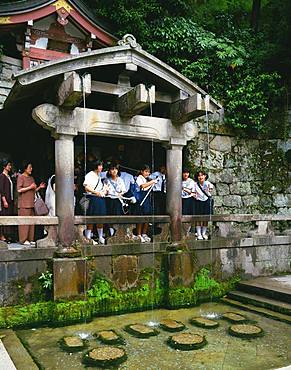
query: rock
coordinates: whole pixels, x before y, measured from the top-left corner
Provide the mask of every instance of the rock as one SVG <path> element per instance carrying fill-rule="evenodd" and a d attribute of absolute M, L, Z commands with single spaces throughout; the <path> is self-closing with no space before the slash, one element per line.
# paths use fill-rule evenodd
<path fill-rule="evenodd" d="M 94 348 L 88 351 L 83 357 L 83 363 L 89 366 L 98 366 L 103 368 L 116 367 L 125 361 L 126 361 L 127 357 L 125 350 L 123 348 L 107 346 L 100 347 Z"/>
<path fill-rule="evenodd" d="M 199 327 L 208 328 L 217 328 L 219 325 L 219 323 L 213 320 L 201 317 L 194 317 L 189 320 L 189 321 L 191 324 Z"/>
<path fill-rule="evenodd" d="M 125 344 L 125 342 L 123 338 L 113 330 L 104 330 L 95 334 L 96 338 L 99 340 L 103 343 L 108 344 Z"/>
<path fill-rule="evenodd" d="M 281 194 L 277 194 L 273 196 L 274 205 L 279 208 L 286 207 L 290 207 L 291 205 L 291 198 L 289 199 L 288 195 Z"/>
<path fill-rule="evenodd" d="M 216 186 L 217 194 L 222 196 L 223 195 L 228 195 L 230 194 L 229 185 L 224 183 L 218 183 Z"/>
<path fill-rule="evenodd" d="M 255 206 L 259 204 L 259 202 L 260 198 L 258 196 L 252 195 L 246 195 L 248 196 L 244 196 L 242 197 L 243 205 L 246 206 Z"/>
<path fill-rule="evenodd" d="M 236 183 L 230 184 L 229 189 L 230 187 L 230 193 L 233 194 L 242 195 L 251 194 L 251 190 L 250 183 L 248 182 L 238 182 Z"/>
<path fill-rule="evenodd" d="M 125 331 L 134 336 L 140 338 L 149 338 L 149 337 L 158 335 L 159 333 L 157 330 L 146 325 L 140 324 L 130 324 L 132 325 L 128 325 L 125 327 Z"/>
<path fill-rule="evenodd" d="M 224 313 L 222 317 L 223 318 L 231 322 L 237 323 L 240 322 L 240 323 L 248 321 L 245 317 L 237 313 L 231 312 L 226 312 L 228 313 Z"/>
<path fill-rule="evenodd" d="M 180 333 L 182 334 L 177 334 L 170 337 L 169 337 L 167 342 L 170 347 L 181 350 L 192 350 L 201 348 L 207 344 L 205 337 L 198 334 L 186 333 Z"/>
<path fill-rule="evenodd" d="M 60 341 L 60 345 L 62 349 L 68 352 L 74 352 L 81 351 L 87 346 L 87 342 L 81 339 L 80 337 L 76 336 L 69 336 L 67 337 L 63 337 Z"/>
<path fill-rule="evenodd" d="M 237 195 L 228 195 L 223 198 L 223 205 L 229 207 L 236 207 L 240 208 L 242 205 L 242 203 L 241 196 Z"/>
<path fill-rule="evenodd" d="M 172 332 L 179 331 L 183 330 L 185 327 L 185 325 L 181 322 L 174 320 L 169 319 L 165 319 L 160 321 L 160 327 L 165 330 L 168 331 Z"/>
<path fill-rule="evenodd" d="M 230 152 L 232 147 L 231 138 L 228 136 L 215 136 L 213 140 L 210 143 L 210 148 L 221 152 Z"/>
<path fill-rule="evenodd" d="M 246 338 L 255 338 L 263 335 L 263 329 L 258 326 L 254 325 L 246 324 L 240 324 L 236 325 L 232 325 L 229 329 L 229 334 L 237 337 Z"/>

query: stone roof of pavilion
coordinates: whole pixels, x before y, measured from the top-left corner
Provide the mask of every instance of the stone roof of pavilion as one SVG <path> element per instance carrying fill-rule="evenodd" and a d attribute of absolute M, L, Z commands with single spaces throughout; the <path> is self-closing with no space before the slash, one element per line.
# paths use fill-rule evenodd
<path fill-rule="evenodd" d="M 174 89 L 180 89 L 190 96 L 198 92 L 201 96 L 209 95 L 206 92 L 193 82 L 171 67 L 157 58 L 145 51 L 138 45 L 135 48 L 128 44 L 124 44 L 117 46 L 104 48 L 60 59 L 42 64 L 36 67 L 21 71 L 13 77 L 16 81 L 7 98 L 5 105 L 6 107 L 11 106 L 14 102 L 34 96 L 42 89 L 50 84 L 52 86 L 63 73 L 74 71 L 84 74 L 84 69 L 89 70 L 98 67 L 122 65 L 129 63 L 135 64 L 140 70 L 144 70 L 149 75 Z M 222 108 L 221 104 L 214 99 L 210 97 L 210 106 L 214 112 Z"/>

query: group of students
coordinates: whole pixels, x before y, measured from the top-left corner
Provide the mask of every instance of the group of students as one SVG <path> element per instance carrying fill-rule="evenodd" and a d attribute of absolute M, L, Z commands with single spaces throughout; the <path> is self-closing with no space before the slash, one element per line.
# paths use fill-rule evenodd
<path fill-rule="evenodd" d="M 83 184 L 86 194 L 89 199 L 89 206 L 87 215 L 103 216 L 108 215 L 121 215 L 125 213 L 124 206 L 125 201 L 131 201 L 129 214 L 139 215 L 165 214 L 166 184 L 166 170 L 165 166 L 160 166 L 159 170 L 151 174 L 149 165 L 144 165 L 140 170 L 138 176 L 134 178 L 132 175 L 126 172 L 121 172 L 118 164 L 111 164 L 106 172 L 103 171 L 103 165 L 102 161 L 96 161 L 93 167 L 93 170 L 86 174 L 85 179 Z M 207 180 L 208 176 L 203 170 L 196 173 L 194 180 L 190 178 L 190 171 L 185 168 L 182 174 L 182 189 L 181 193 L 182 201 L 182 211 L 183 215 L 210 215 L 213 211 L 212 207 L 213 203 L 211 193 L 213 185 Z M 138 223 L 136 227 L 136 238 L 143 243 L 152 241 L 148 235 L 149 223 Z M 197 222 L 196 226 L 197 240 L 208 239 L 207 230 L 207 222 Z M 101 244 L 105 244 L 103 225 L 97 224 L 98 242 Z M 84 235 L 88 239 L 93 238 L 93 225 L 89 225 Z M 114 235 L 114 229 L 109 227 L 110 235 Z"/>
<path fill-rule="evenodd" d="M 155 213 L 165 213 L 165 188 L 163 184 L 165 181 L 165 169 L 162 165 L 158 171 L 151 175 L 149 166 L 145 165 L 141 168 L 137 177 L 125 172 L 120 171 L 120 166 L 115 163 L 110 164 L 107 171 L 103 171 L 103 162 L 98 160 L 93 163 L 93 170 L 86 174 L 83 184 L 85 190 L 85 194 L 89 199 L 89 207 L 85 214 L 97 216 L 114 215 L 118 216 L 127 213 L 134 215 L 149 215 L 153 214 L 153 204 L 156 204 Z M 148 223 L 138 223 L 136 227 L 136 233 L 135 238 L 143 243 L 152 241 L 148 235 Z M 98 244 L 105 244 L 104 229 L 102 224 L 97 224 Z M 85 231 L 85 237 L 89 239 L 93 238 L 93 225 L 89 225 Z M 111 227 L 109 228 L 110 236 L 114 235 L 115 230 Z"/>
<path fill-rule="evenodd" d="M 95 160 L 92 164 L 91 170 L 85 176 L 82 186 L 85 197 L 89 199 L 89 206 L 85 213 L 92 216 L 103 216 L 107 215 L 120 216 L 124 214 L 141 215 L 166 214 L 166 167 L 161 165 L 157 171 L 152 173 L 148 165 L 143 165 L 136 177 L 129 173 L 121 170 L 119 163 L 111 163 L 104 172 L 103 161 Z M 202 171 L 196 173 L 194 180 L 190 178 L 190 171 L 185 168 L 182 174 L 182 215 L 208 215 L 212 213 L 212 204 L 211 191 L 214 187 L 207 179 L 207 174 Z M 18 215 L 23 216 L 33 216 L 35 196 L 40 189 L 46 188 L 46 184 L 42 182 L 37 186 L 32 175 L 32 162 L 26 161 L 23 165 L 23 172 L 17 175 L 17 189 L 18 199 L 17 203 Z M 12 166 L 10 160 L 4 160 L 2 167 L 2 172 L 0 176 L 0 215 L 9 216 L 14 214 L 14 199 L 13 184 L 10 174 Z M 19 242 L 25 245 L 34 245 L 34 225 L 22 225 L 18 227 Z M 55 197 L 47 196 L 55 193 L 55 176 L 53 175 L 49 180 L 46 192 L 46 202 L 51 204 L 47 204 L 50 211 L 49 215 L 55 215 Z M 143 243 L 152 241 L 148 235 L 149 223 L 137 223 L 135 238 Z M 207 239 L 207 223 L 196 223 L 197 239 Z M 92 243 L 105 244 L 105 236 L 103 224 L 96 224 L 97 239 Z M 94 225 L 88 225 L 84 235 L 88 239 L 93 239 L 94 233 Z M 7 240 L 5 233 L 7 228 L 0 226 L 0 240 Z M 113 237 L 115 230 L 109 226 L 109 235 Z"/>
<path fill-rule="evenodd" d="M 213 189 L 213 185 L 208 179 L 208 175 L 203 171 L 199 171 L 194 175 L 194 180 L 190 178 L 190 172 L 188 168 L 184 168 L 182 172 L 182 215 L 211 215 L 213 212 L 213 200 L 211 194 Z M 196 222 L 196 232 L 198 240 L 208 239 L 207 228 L 207 222 Z"/>

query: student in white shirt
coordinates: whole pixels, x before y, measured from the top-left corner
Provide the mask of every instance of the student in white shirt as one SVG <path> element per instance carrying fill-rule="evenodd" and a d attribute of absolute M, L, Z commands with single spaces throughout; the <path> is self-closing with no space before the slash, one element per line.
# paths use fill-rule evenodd
<path fill-rule="evenodd" d="M 118 165 L 113 163 L 109 166 L 106 177 L 104 181 L 108 187 L 108 194 L 106 198 L 107 215 L 123 215 L 121 196 L 125 193 L 125 185 L 123 181 L 119 175 L 119 169 Z M 114 228 L 110 227 L 109 230 L 112 237 L 114 234 Z"/>
<path fill-rule="evenodd" d="M 88 196 L 90 200 L 88 212 L 88 215 L 95 216 L 104 216 L 107 214 L 106 209 L 105 197 L 108 192 L 107 187 L 103 183 L 101 179 L 101 174 L 103 167 L 103 161 L 97 160 L 92 164 L 94 169 L 88 173 L 85 177 L 83 185 Z M 103 235 L 103 224 L 97 224 L 97 230 L 100 244 L 105 244 L 105 239 Z M 85 235 L 87 239 L 91 239 L 93 230 L 93 225 L 88 225 L 87 230 L 85 230 Z"/>
<path fill-rule="evenodd" d="M 195 213 L 198 215 L 211 215 L 213 212 L 213 203 L 211 193 L 213 189 L 213 184 L 207 180 L 209 175 L 204 171 L 198 171 L 195 176 L 195 190 L 194 188 L 195 196 Z M 197 239 L 200 240 L 204 239 L 206 240 L 208 239 L 207 230 L 208 222 L 206 221 L 204 222 L 197 222 L 196 230 L 197 232 Z"/>
<path fill-rule="evenodd" d="M 166 167 L 162 164 L 159 168 L 159 170 L 155 172 L 150 175 L 150 179 L 156 179 L 157 183 L 153 186 L 153 204 L 154 214 L 157 215 L 166 214 Z"/>
<path fill-rule="evenodd" d="M 182 214 L 185 215 L 193 215 L 194 213 L 194 197 L 193 199 L 195 189 L 195 185 L 194 180 L 190 178 L 190 172 L 188 168 L 184 168 L 182 171 L 182 194 L 181 192 L 182 200 Z"/>
<path fill-rule="evenodd" d="M 148 193 L 153 185 L 157 183 L 156 179 L 149 180 L 150 172 L 150 168 L 148 165 L 144 165 L 141 169 L 139 175 L 136 180 L 136 182 L 140 189 L 141 196 L 136 207 L 136 215 L 151 215 L 152 211 L 150 196 Z M 147 234 L 148 228 L 148 223 L 141 223 L 137 225 L 137 235 L 142 243 L 151 241 Z M 140 204 L 145 197 L 147 197 L 142 206 Z"/>

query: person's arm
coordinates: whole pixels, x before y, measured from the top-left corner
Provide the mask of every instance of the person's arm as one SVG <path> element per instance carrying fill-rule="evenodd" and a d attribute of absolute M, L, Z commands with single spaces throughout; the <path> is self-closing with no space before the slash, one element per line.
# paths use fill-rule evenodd
<path fill-rule="evenodd" d="M 147 182 L 140 185 L 141 190 L 142 189 L 146 189 L 150 187 L 152 185 L 157 183 L 157 181 L 158 180 L 155 179 L 151 180 Z"/>
<path fill-rule="evenodd" d="M 36 192 L 40 190 L 40 189 L 44 189 L 46 186 L 47 185 L 43 182 L 41 182 L 39 186 L 35 189 L 36 191 Z"/>
<path fill-rule="evenodd" d="M 4 180 L 3 176 L 0 176 L 0 196 L 2 200 L 4 208 L 8 208 L 8 204 L 4 193 Z M 0 204 L 1 206 L 1 201 Z"/>
<path fill-rule="evenodd" d="M 26 187 L 23 187 L 24 183 L 23 185 L 23 178 L 22 176 L 18 176 L 17 183 L 17 189 L 18 193 L 22 193 L 26 192 L 30 190 L 35 190 L 36 188 L 36 184 L 34 182 L 30 185 Z"/>

